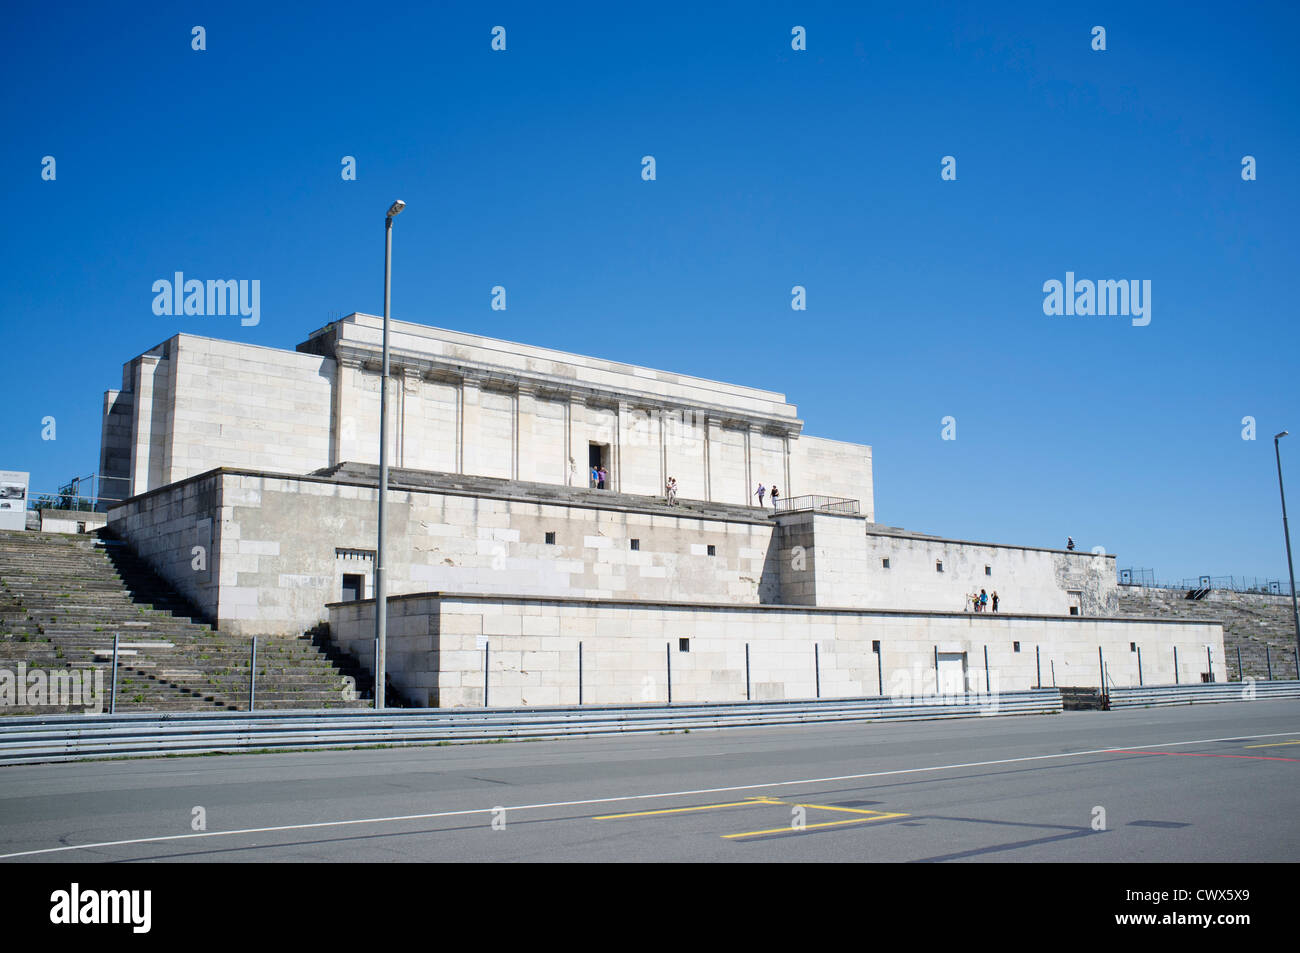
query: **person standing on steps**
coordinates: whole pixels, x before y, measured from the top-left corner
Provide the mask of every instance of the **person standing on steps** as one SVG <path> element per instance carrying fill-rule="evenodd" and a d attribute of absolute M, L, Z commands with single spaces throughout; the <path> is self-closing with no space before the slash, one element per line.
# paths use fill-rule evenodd
<path fill-rule="evenodd" d="M 761 482 L 758 485 L 757 490 L 755 495 L 758 497 L 758 505 L 763 508 L 764 505 L 764 498 L 767 490 Z"/>

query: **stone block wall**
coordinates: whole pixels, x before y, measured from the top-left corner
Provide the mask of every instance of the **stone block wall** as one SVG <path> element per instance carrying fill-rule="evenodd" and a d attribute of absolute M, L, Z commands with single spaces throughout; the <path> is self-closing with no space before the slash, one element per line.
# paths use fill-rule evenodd
<path fill-rule="evenodd" d="M 896 613 L 752 606 L 712 606 L 622 601 L 415 594 L 390 602 L 389 671 L 395 685 L 416 704 L 448 707 L 483 706 L 485 660 L 491 706 L 578 704 L 578 651 L 582 645 L 582 701 L 592 705 L 667 701 L 670 663 L 673 702 L 738 701 L 746 698 L 745 649 L 749 647 L 751 699 L 795 699 L 821 697 L 933 694 L 940 689 L 934 653 L 960 656 L 969 690 L 984 692 L 1023 690 L 1039 684 L 1083 687 L 1100 685 L 1103 660 L 1111 685 L 1138 685 L 1137 646 L 1142 648 L 1142 682 L 1149 684 L 1173 684 L 1173 646 L 1178 645 L 1182 682 L 1199 681 L 1208 645 L 1215 658 L 1222 658 L 1222 629 L 1215 624 L 1023 616 L 970 616 L 958 613 Z M 366 666 L 373 653 L 373 602 L 330 606 L 330 636 Z"/>
<path fill-rule="evenodd" d="M 963 611 L 971 592 L 998 592 L 1001 612 L 1070 613 L 1071 590 L 1078 592 L 1081 616 L 1116 616 L 1118 603 L 1114 556 L 1010 546 L 868 531 L 866 535 L 866 604 L 880 607 Z"/>

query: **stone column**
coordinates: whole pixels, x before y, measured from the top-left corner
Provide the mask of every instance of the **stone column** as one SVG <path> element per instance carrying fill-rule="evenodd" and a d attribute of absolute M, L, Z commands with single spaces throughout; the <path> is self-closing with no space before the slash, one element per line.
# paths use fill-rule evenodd
<path fill-rule="evenodd" d="M 704 435 L 705 499 L 716 502 L 720 491 L 721 472 L 720 463 L 722 448 L 721 437 L 721 419 L 714 416 L 706 416 Z"/>
<path fill-rule="evenodd" d="M 131 495 L 140 494 L 150 489 L 150 469 L 157 464 L 152 458 L 153 442 L 153 422 L 152 418 L 154 383 L 159 358 L 155 355 L 147 354 L 141 356 L 134 370 L 134 397 L 130 469 Z"/>
<path fill-rule="evenodd" d="M 760 475 L 756 473 L 755 458 L 758 454 L 762 445 L 762 429 L 757 425 L 751 424 L 746 432 L 745 453 L 746 493 L 751 494 L 755 491 Z M 756 497 L 748 496 L 747 501 L 753 503 L 757 501 Z"/>
<path fill-rule="evenodd" d="M 399 430 L 396 445 L 397 449 L 395 466 L 408 468 L 420 468 L 420 451 L 419 442 L 422 437 L 423 416 L 420 405 L 422 374 L 419 369 L 407 366 L 401 369 L 402 385 L 400 392 Z"/>
<path fill-rule="evenodd" d="M 336 363 L 333 399 L 334 409 L 334 428 L 331 437 L 331 461 L 335 465 L 348 461 L 362 462 L 363 457 L 358 451 L 360 437 L 363 431 L 358 402 L 362 392 L 362 362 L 351 358 L 338 358 Z M 376 416 L 374 436 L 377 455 L 377 420 Z"/>
<path fill-rule="evenodd" d="M 611 449 L 612 467 L 611 480 L 609 487 L 612 491 L 622 492 L 624 484 L 623 463 L 623 448 L 627 441 L 625 430 L 630 419 L 630 405 L 625 401 L 619 400 L 616 405 L 615 411 L 614 443 Z"/>
<path fill-rule="evenodd" d="M 590 483 L 587 447 L 585 436 L 585 400 L 577 395 L 570 395 L 566 422 L 568 454 L 573 464 L 573 485 L 580 487 L 588 487 Z"/>
<path fill-rule="evenodd" d="M 793 498 L 795 494 L 790 484 L 790 469 L 791 455 L 790 436 L 788 432 L 783 434 L 782 442 L 783 446 L 783 482 L 781 489 L 783 494 L 789 494 L 789 498 Z"/>
<path fill-rule="evenodd" d="M 653 417 L 657 422 L 659 446 L 658 458 L 659 462 L 659 477 L 656 495 L 665 495 L 667 479 L 669 475 L 667 467 L 667 444 L 665 416 L 667 412 L 664 408 L 659 408 L 658 413 Z"/>
<path fill-rule="evenodd" d="M 481 421 L 480 416 L 481 380 L 467 375 L 462 381 L 459 390 L 459 415 L 460 421 L 458 445 L 458 472 L 465 474 L 473 474 L 478 472 L 478 458 L 477 449 L 481 441 Z"/>
<path fill-rule="evenodd" d="M 537 409 L 537 392 L 535 386 L 528 384 L 520 384 L 515 395 L 514 408 L 514 464 L 512 468 L 513 479 L 535 481 L 537 477 L 535 458 L 536 451 L 535 424 Z"/>

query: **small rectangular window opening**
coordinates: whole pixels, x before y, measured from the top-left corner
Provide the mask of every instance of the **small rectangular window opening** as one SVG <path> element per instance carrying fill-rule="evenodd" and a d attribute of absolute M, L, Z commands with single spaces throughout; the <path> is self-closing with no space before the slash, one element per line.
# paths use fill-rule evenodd
<path fill-rule="evenodd" d="M 1018 641 L 1013 641 L 1013 651 L 1018 654 L 1021 650 L 1021 643 Z"/>
<path fill-rule="evenodd" d="M 556 533 L 553 531 L 545 533 L 545 544 L 550 545 L 556 545 Z"/>
<path fill-rule="evenodd" d="M 679 652 L 690 652 L 689 638 L 679 638 Z"/>
<path fill-rule="evenodd" d="M 943 564 L 941 560 L 936 562 L 936 572 L 943 573 Z"/>
<path fill-rule="evenodd" d="M 707 545 L 707 555 L 712 556 L 716 556 L 716 545 L 712 544 Z"/>
<path fill-rule="evenodd" d="M 640 551 L 640 540 L 637 538 L 632 538 L 630 541 L 630 549 L 633 551 Z"/>
<path fill-rule="evenodd" d="M 890 568 L 890 557 L 882 557 L 882 568 L 886 569 Z"/>

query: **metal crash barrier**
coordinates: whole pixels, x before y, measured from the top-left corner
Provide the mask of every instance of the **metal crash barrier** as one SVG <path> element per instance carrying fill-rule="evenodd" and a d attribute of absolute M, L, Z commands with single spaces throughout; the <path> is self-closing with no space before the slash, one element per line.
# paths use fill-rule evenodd
<path fill-rule="evenodd" d="M 0 764 L 249 751 L 339 748 L 373 745 L 408 745 L 647 732 L 666 732 L 813 723 L 896 721 L 1061 713 L 1063 700 L 1055 688 L 995 694 L 663 705 L 555 707 L 539 708 L 288 711 L 95 715 L 14 716 L 0 720 Z"/>
<path fill-rule="evenodd" d="M 1262 681 L 1249 679 L 1241 682 L 1208 683 L 1130 688 L 1112 688 L 1109 693 L 1109 708 L 1113 710 L 1130 708 L 1155 707 L 1189 704 L 1296 698 L 1300 698 L 1300 681 Z"/>

